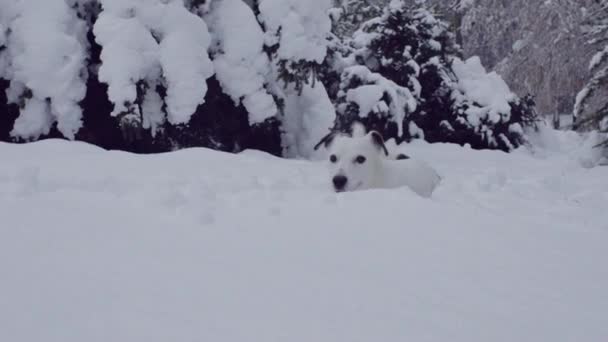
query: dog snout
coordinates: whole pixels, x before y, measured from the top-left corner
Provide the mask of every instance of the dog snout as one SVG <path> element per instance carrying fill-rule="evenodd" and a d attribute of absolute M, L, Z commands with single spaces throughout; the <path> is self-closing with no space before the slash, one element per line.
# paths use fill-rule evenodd
<path fill-rule="evenodd" d="M 332 182 L 333 180 L 334 188 L 337 190 L 344 190 L 345 187 L 348 180 L 347 177 L 346 177 L 342 175 L 338 175 L 334 177 L 333 178 Z"/>

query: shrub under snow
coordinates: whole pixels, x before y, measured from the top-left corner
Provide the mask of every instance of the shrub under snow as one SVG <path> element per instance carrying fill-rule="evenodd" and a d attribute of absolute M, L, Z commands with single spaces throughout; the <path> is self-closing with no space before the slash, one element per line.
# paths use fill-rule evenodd
<path fill-rule="evenodd" d="M 1 36 L 7 48 L 0 58 L 0 77 L 8 79 L 11 83 L 9 100 L 19 104 L 21 110 L 11 134 L 16 137 L 26 139 L 35 139 L 50 132 L 53 124 L 57 123 L 57 128 L 65 137 L 73 139 L 82 124 L 82 110 L 79 103 L 84 97 L 86 90 L 86 67 L 85 63 L 87 56 L 86 31 L 85 23 L 77 17 L 76 12 L 63 0 L 49 0 L 41 2 L 34 0 L 10 1 L 5 0 L 0 5 L 4 13 L 0 24 L 3 28 Z"/>
<path fill-rule="evenodd" d="M 318 81 L 318 71 L 327 54 L 328 40 L 331 29 L 331 21 L 328 13 L 331 4 L 330 0 L 259 0 L 260 21 L 266 31 L 266 49 L 270 51 L 273 64 L 273 76 L 279 83 L 274 85 L 272 91 L 280 100 L 283 105 L 282 112 L 282 119 L 284 154 L 290 157 L 312 157 L 313 145 L 326 134 L 333 124 L 335 112 L 324 85 Z"/>
<path fill-rule="evenodd" d="M 420 138 L 432 142 L 450 142 L 470 145 L 475 148 L 490 148 L 508 151 L 523 143 L 523 126 L 533 121 L 534 114 L 531 100 L 522 101 L 514 95 L 501 77 L 495 73 L 487 73 L 476 56 L 464 62 L 459 59 L 459 47 L 455 44 L 453 35 L 448 31 L 448 25 L 435 17 L 423 7 L 409 7 L 403 0 L 392 0 L 380 17 L 367 21 L 348 43 L 349 51 L 343 59 L 345 66 L 341 72 L 339 91 L 336 98 L 338 116 L 335 129 L 344 130 L 355 121 L 361 121 L 370 129 L 377 129 L 387 138 L 394 138 L 398 141 Z"/>
<path fill-rule="evenodd" d="M 594 54 L 589 63 L 589 70 L 591 73 L 591 77 L 578 94 L 576 98 L 573 115 L 575 127 L 580 130 L 593 130 L 598 129 L 604 133 L 608 133 L 608 98 L 606 94 L 608 91 L 608 3 L 603 3 L 599 4 L 589 15 L 588 20 L 587 35 L 588 39 L 587 44 L 597 48 L 597 52 Z M 608 138 L 601 144 L 605 147 L 608 147 Z"/>
<path fill-rule="evenodd" d="M 238 105 L 241 101 L 249 113 L 249 122 L 254 125 L 278 114 L 278 110 L 273 98 L 265 88 L 271 73 L 270 61 L 264 51 L 264 33 L 258 23 L 252 10 L 241 0 L 219 0 L 212 3 L 210 14 L 205 17 L 210 27 L 214 40 L 212 47 L 214 52 L 213 61 L 217 77 L 223 89 Z"/>
<path fill-rule="evenodd" d="M 326 55 L 327 43 L 327 36 L 331 29 L 331 21 L 327 12 L 331 6 L 331 0 L 259 0 L 260 18 L 266 29 L 268 46 L 278 45 L 277 54 L 279 59 L 296 62 L 301 60 L 311 62 L 322 63 Z"/>
<path fill-rule="evenodd" d="M 103 11 L 96 22 L 94 31 L 97 42 L 103 47 L 101 67 L 99 71 L 99 79 L 109 85 L 109 96 L 115 107 L 112 115 L 134 115 L 141 118 L 144 123 L 149 122 L 152 127 L 162 124 L 165 118 L 161 110 L 162 104 L 158 94 L 154 94 L 160 85 L 166 89 L 165 101 L 168 121 L 173 124 L 187 123 L 199 105 L 203 103 L 206 91 L 206 81 L 213 73 L 213 66 L 207 54 L 210 39 L 205 22 L 199 17 L 187 10 L 182 1 L 138 0 L 101 0 Z"/>
<path fill-rule="evenodd" d="M 289 157 L 314 157 L 313 147 L 330 129 L 345 130 L 356 120 L 398 142 L 417 138 L 470 145 L 475 148 L 496 148 L 508 151 L 524 142 L 524 126 L 534 123 L 533 100 L 514 96 L 499 75 L 485 72 L 478 59 L 460 60 L 458 47 L 447 25 L 424 8 L 406 6 L 412 1 L 391 0 L 382 13 L 380 4 L 367 0 L 340 0 L 341 9 L 331 9 L 332 0 L 0 0 L 0 125 L 0 139 L 31 138 L 53 136 L 83 139 L 107 147 L 142 152 L 156 152 L 191 146 L 203 146 L 229 151 L 257 148 Z M 598 55 L 592 65 L 602 67 L 605 55 Z M 363 19 L 362 27 L 352 34 Z"/>

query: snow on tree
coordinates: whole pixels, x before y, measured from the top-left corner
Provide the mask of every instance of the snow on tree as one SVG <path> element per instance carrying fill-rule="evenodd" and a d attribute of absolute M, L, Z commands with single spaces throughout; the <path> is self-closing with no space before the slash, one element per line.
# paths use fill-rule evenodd
<path fill-rule="evenodd" d="M 387 137 L 393 137 L 402 140 L 413 135 L 423 137 L 416 125 L 407 119 L 417 110 L 420 103 L 422 87 L 419 80 L 423 65 L 434 55 L 447 54 L 450 45 L 446 43 L 449 38 L 446 28 L 424 9 L 411 9 L 400 1 L 392 1 L 385 9 L 383 14 L 364 23 L 349 42 L 352 51 L 345 59 L 347 64 L 352 65 L 344 70 L 337 101 L 337 107 L 339 115 L 337 122 L 338 129 L 351 126 L 353 120 L 363 121 L 368 128 L 379 130 Z M 370 90 L 377 95 L 373 98 L 358 96 L 364 94 L 365 89 Z"/>
<path fill-rule="evenodd" d="M 252 10 L 241 0 L 218 0 L 212 2 L 209 14 L 205 18 L 210 27 L 213 38 L 212 48 L 213 62 L 217 77 L 223 89 L 233 100 L 237 104 L 242 102 L 249 114 L 249 124 L 259 124 L 279 113 L 274 99 L 266 88 L 271 72 L 270 61 L 264 51 L 264 33 L 258 23 Z"/>
<path fill-rule="evenodd" d="M 459 59 L 460 51 L 446 23 L 438 19 L 424 7 L 410 7 L 402 0 L 392 0 L 380 17 L 365 22 L 350 42 L 351 51 L 344 61 L 352 66 L 344 69 L 337 101 L 338 117 L 335 129 L 343 129 L 350 126 L 353 121 L 361 121 L 369 128 L 381 131 L 386 138 L 395 138 L 398 142 L 415 138 L 425 139 L 431 142 L 451 142 L 463 144 L 468 143 L 475 148 L 494 148 L 508 151 L 523 143 L 523 125 L 531 121 L 526 117 L 533 116 L 529 101 L 520 101 L 509 89 L 505 82 L 495 73 L 487 74 L 477 57 L 464 62 Z M 522 109 L 526 113 L 515 113 Z"/>
<path fill-rule="evenodd" d="M 349 129 L 353 121 L 360 121 L 398 142 L 415 138 L 471 144 L 475 148 L 497 148 L 509 150 L 521 144 L 523 128 L 534 120 L 531 98 L 516 98 L 497 74 L 486 72 L 477 60 L 460 61 L 458 48 L 446 24 L 423 8 L 407 6 L 414 0 L 311 0 L 49 0 L 39 7 L 40 2 L 33 0 L 0 0 L 0 109 L 3 113 L 0 124 L 12 127 L 13 136 L 22 139 L 64 136 L 94 142 L 105 141 L 104 146 L 140 152 L 155 152 L 190 146 L 203 146 L 234 152 L 247 148 L 259 148 L 289 157 L 315 157 L 312 146 L 331 129 Z M 469 6 L 471 1 L 453 0 L 453 6 Z M 500 91 L 492 94 L 482 93 L 489 84 Z M 597 55 L 595 69 L 604 66 L 604 57 Z M 7 141 L 8 130 L 1 130 L 0 137 Z"/>
<path fill-rule="evenodd" d="M 588 39 L 587 44 L 597 47 L 598 51 L 594 54 L 589 63 L 589 70 L 592 74 L 591 78 L 582 90 L 577 95 L 573 114 L 576 128 L 581 129 L 598 129 L 608 133 L 608 98 L 606 94 L 608 91 L 608 3 L 602 3 L 592 12 L 588 15 L 586 27 L 586 32 Z M 608 147 L 608 139 L 602 144 Z"/>
<path fill-rule="evenodd" d="M 312 0 L 308 1 L 290 0 L 258 0 L 261 20 L 267 33 L 267 45 L 272 46 L 277 45 L 277 58 L 294 63 L 300 61 L 322 63 L 326 55 L 327 41 L 327 36 L 331 29 L 331 22 L 327 12 L 331 8 L 329 0 Z"/>
<path fill-rule="evenodd" d="M 465 61 L 454 59 L 452 63 L 452 69 L 456 78 L 455 88 L 452 92 L 452 108 L 456 109 L 457 118 L 454 123 L 453 117 L 439 124 L 443 129 L 447 129 L 448 133 L 459 135 L 457 127 L 461 127 L 461 131 L 470 136 L 465 138 L 473 146 L 495 148 L 509 151 L 524 143 L 524 126 L 534 125 L 532 108 L 533 104 L 528 97 L 524 102 L 512 93 L 502 77 L 494 72 L 487 73 L 478 57 L 472 57 Z"/>
<path fill-rule="evenodd" d="M 343 38 L 349 37 L 360 28 L 361 24 L 371 19 L 379 16 L 382 12 L 382 7 L 374 1 L 366 0 L 343 0 L 339 2 L 339 6 L 333 9 L 331 13 L 333 24 L 333 28 L 332 30 L 338 37 Z"/>
<path fill-rule="evenodd" d="M 319 82 L 314 85 L 308 84 L 304 84 L 300 90 L 296 90 L 294 85 L 289 85 L 283 94 L 284 102 L 284 116 L 282 124 L 283 135 L 282 142 L 284 149 L 284 156 L 293 158 L 296 157 L 315 158 L 313 147 L 324 136 L 328 133 L 334 122 L 335 118 L 335 110 L 324 86 Z"/>
<path fill-rule="evenodd" d="M 86 92 L 86 60 L 87 56 L 86 23 L 77 17 L 77 13 L 63 0 L 50 0 L 42 2 L 34 0 L 10 1 L 5 0 L 0 5 L 3 13 L 0 19 L 0 40 L 4 42 L 5 47 L 0 58 L 0 77 L 10 81 L 10 88 L 7 92 L 9 101 L 20 106 L 20 114 L 15 123 L 11 135 L 18 138 L 32 140 L 49 133 L 55 123 L 59 132 L 69 139 L 74 139 L 76 132 L 82 127 L 82 110 L 79 105 Z"/>
<path fill-rule="evenodd" d="M 167 120 L 172 124 L 180 124 L 187 123 L 199 105 L 203 103 L 206 92 L 206 80 L 213 75 L 213 65 L 208 56 L 210 37 L 205 22 L 199 17 L 186 9 L 182 1 L 138 0 L 101 0 L 103 10 L 95 24 L 94 31 L 96 41 L 103 47 L 99 72 L 99 79 L 109 85 L 109 98 L 114 105 L 113 116 L 120 116 L 123 124 L 140 126 L 151 129 L 153 133 Z"/>
<path fill-rule="evenodd" d="M 387 136 L 401 136 L 403 132 L 403 124 L 408 114 L 416 110 L 417 100 L 407 87 L 401 86 L 364 66 L 358 65 L 346 68 L 343 72 L 337 100 L 339 117 L 336 123 L 336 129 L 340 131 L 347 131 L 354 121 L 363 121 L 368 128 L 382 132 Z"/>
<path fill-rule="evenodd" d="M 273 78 L 280 82 L 271 85 L 271 91 L 281 102 L 284 152 L 287 157 L 311 157 L 314 145 L 329 129 L 333 124 L 335 112 L 324 85 L 318 81 L 318 72 L 327 54 L 328 39 L 331 29 L 331 22 L 328 12 L 332 3 L 328 0 L 259 0 L 257 8 L 259 12 L 258 19 L 266 32 L 265 44 L 273 65 Z"/>
<path fill-rule="evenodd" d="M 0 12 L 0 78 L 8 79 L 9 56 L 6 50 L 7 50 L 9 27 L 15 16 L 16 4 L 16 0 L 0 0 L 0 8 L 2 9 Z"/>

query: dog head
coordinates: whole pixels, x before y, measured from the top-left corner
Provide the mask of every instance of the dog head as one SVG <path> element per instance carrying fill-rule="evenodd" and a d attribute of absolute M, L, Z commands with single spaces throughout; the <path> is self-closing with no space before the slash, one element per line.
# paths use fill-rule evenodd
<path fill-rule="evenodd" d="M 335 191 L 338 192 L 359 190 L 372 188 L 377 180 L 377 175 L 382 159 L 389 155 L 382 137 L 378 132 L 373 131 L 362 136 L 355 137 L 342 134 L 331 133 L 325 137 L 315 146 L 315 150 L 323 145 L 329 150 L 328 162 L 331 180 Z"/>

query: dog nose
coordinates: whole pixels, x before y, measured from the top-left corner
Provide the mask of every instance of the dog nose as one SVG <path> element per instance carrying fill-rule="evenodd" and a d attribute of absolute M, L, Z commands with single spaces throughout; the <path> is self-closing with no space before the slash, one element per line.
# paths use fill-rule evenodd
<path fill-rule="evenodd" d="M 347 177 L 340 175 L 336 175 L 338 176 L 333 177 L 333 183 L 336 190 L 343 190 L 347 182 Z"/>

